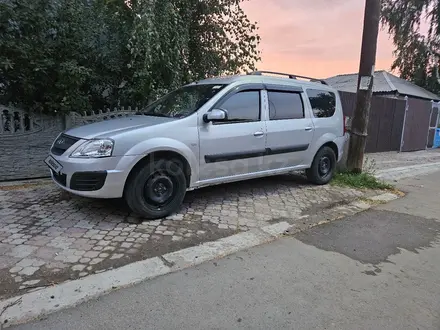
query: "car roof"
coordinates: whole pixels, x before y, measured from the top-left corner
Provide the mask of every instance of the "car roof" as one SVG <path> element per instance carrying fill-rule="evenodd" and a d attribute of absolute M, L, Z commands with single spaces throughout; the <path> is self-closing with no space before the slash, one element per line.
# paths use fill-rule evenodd
<path fill-rule="evenodd" d="M 273 84 L 280 85 L 301 87 L 325 90 L 336 92 L 336 90 L 330 86 L 320 82 L 310 81 L 299 79 L 295 79 L 283 78 L 271 76 L 267 76 L 256 74 L 248 74 L 244 75 L 234 75 L 218 77 L 210 78 L 201 80 L 192 84 L 223 84 L 228 85 L 234 83 L 254 83 Z"/>

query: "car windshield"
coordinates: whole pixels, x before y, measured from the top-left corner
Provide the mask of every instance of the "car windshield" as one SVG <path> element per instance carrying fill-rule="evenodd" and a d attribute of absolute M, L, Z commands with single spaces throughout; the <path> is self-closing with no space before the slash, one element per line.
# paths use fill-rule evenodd
<path fill-rule="evenodd" d="M 182 87 L 166 95 L 148 106 L 142 110 L 142 113 L 149 116 L 177 118 L 183 118 L 195 112 L 227 85 L 221 84 L 203 84 L 201 85 L 191 85 Z"/>

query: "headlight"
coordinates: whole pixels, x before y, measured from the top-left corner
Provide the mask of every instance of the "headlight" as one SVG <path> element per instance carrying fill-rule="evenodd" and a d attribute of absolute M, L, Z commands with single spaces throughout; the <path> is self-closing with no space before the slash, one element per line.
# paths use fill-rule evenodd
<path fill-rule="evenodd" d="M 81 145 L 72 153 L 70 157 L 77 158 L 92 158 L 111 157 L 114 145 L 113 140 L 109 139 L 99 139 L 97 140 L 91 140 L 86 142 Z"/>

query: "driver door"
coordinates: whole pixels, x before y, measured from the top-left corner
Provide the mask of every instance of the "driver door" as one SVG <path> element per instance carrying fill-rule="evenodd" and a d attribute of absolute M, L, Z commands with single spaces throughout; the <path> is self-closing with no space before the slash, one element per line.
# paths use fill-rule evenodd
<path fill-rule="evenodd" d="M 261 171 L 263 163 L 263 158 L 266 146 L 266 127 L 265 122 L 261 120 L 261 91 L 264 88 L 261 84 L 243 87 L 228 94 L 213 107 L 227 111 L 227 118 L 221 121 L 205 123 L 202 119 L 199 127 L 200 149 L 200 170 L 199 175 L 200 181 L 216 181 L 226 177 L 239 176 Z"/>

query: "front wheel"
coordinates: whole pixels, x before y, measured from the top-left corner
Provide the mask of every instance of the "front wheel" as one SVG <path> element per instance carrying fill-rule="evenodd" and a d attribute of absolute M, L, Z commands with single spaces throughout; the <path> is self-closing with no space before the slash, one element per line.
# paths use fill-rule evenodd
<path fill-rule="evenodd" d="M 171 160 L 159 160 L 147 163 L 145 166 L 137 170 L 131 177 L 126 187 L 125 194 L 125 200 L 132 211 L 148 219 L 156 219 L 165 217 L 178 210 L 182 203 L 186 193 L 186 177 L 181 167 Z"/>
<path fill-rule="evenodd" d="M 320 149 L 315 156 L 311 168 L 306 170 L 306 174 L 309 181 L 313 183 L 318 185 L 322 185 L 326 184 L 332 180 L 336 167 L 336 157 L 335 153 L 332 148 L 325 146 Z"/>

